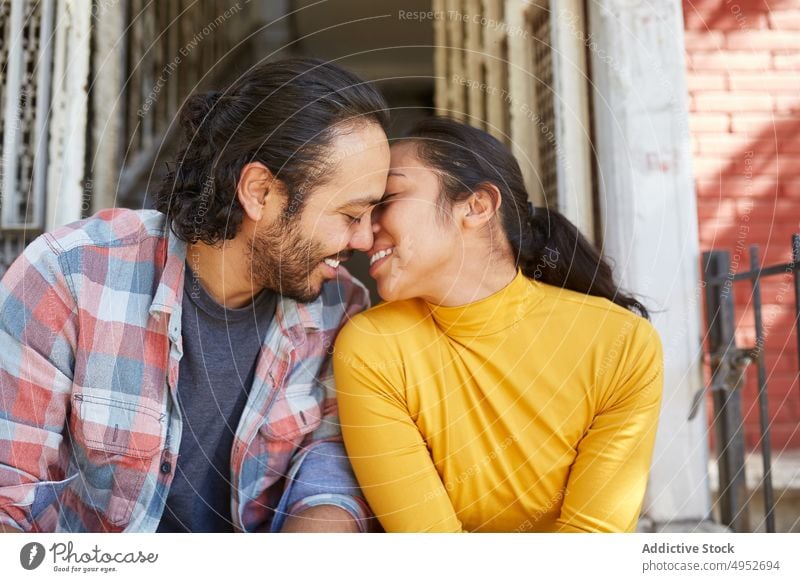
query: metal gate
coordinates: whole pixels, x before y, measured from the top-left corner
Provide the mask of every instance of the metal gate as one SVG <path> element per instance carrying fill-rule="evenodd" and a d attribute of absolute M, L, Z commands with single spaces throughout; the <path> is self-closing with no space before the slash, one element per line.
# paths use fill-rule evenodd
<path fill-rule="evenodd" d="M 747 494 L 745 475 L 745 449 L 740 388 L 743 384 L 747 367 L 752 364 L 757 366 L 760 438 L 763 466 L 762 488 L 764 499 L 766 532 L 775 532 L 774 499 L 771 471 L 771 450 L 769 436 L 770 420 L 768 412 L 768 385 L 764 354 L 765 333 L 762 312 L 761 279 L 782 275 L 793 279 L 794 295 L 794 324 L 797 331 L 797 355 L 800 371 L 800 233 L 792 236 L 792 259 L 790 263 L 761 267 L 758 246 L 750 246 L 750 269 L 744 272 L 733 273 L 731 267 L 731 253 L 727 251 L 704 252 L 703 259 L 709 354 L 712 373 L 711 387 L 713 399 L 715 439 L 719 471 L 719 505 L 721 522 L 736 532 L 749 531 L 746 506 Z M 752 287 L 756 346 L 736 346 L 733 283 L 749 281 Z"/>

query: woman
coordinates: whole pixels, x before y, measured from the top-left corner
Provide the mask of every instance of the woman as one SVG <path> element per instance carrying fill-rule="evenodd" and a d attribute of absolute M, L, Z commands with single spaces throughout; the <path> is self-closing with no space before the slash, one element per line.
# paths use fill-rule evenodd
<path fill-rule="evenodd" d="M 435 118 L 421 122 L 406 139 L 392 147 L 392 163 L 383 204 L 373 215 L 374 242 L 370 270 L 385 303 L 353 318 L 338 337 L 334 365 L 345 445 L 365 496 L 386 531 L 573 531 L 633 531 L 641 508 L 656 431 L 663 381 L 662 346 L 644 308 L 614 285 L 610 268 L 568 220 L 552 210 L 529 207 L 520 168 L 508 149 L 485 132 L 453 121 Z"/>

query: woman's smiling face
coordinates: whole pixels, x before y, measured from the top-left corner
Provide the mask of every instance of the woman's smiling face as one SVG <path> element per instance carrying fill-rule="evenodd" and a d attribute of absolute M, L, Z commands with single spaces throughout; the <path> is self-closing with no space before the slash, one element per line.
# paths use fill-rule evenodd
<path fill-rule="evenodd" d="M 391 147 L 391 165 L 384 200 L 373 211 L 374 244 L 369 253 L 371 264 L 369 273 L 376 280 L 380 296 L 388 302 L 418 297 L 435 302 L 455 279 L 447 275 L 460 267 L 461 231 L 450 217 L 450 207 L 442 208 L 439 176 L 418 159 L 414 142 L 402 142 Z"/>

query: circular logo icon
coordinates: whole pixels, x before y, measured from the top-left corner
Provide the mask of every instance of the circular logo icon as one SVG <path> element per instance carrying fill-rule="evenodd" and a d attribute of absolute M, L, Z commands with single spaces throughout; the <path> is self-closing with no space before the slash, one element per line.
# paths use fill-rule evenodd
<path fill-rule="evenodd" d="M 41 565 L 45 557 L 45 549 L 43 545 L 36 542 L 31 542 L 24 545 L 20 553 L 20 562 L 23 568 L 27 570 L 33 570 Z"/>

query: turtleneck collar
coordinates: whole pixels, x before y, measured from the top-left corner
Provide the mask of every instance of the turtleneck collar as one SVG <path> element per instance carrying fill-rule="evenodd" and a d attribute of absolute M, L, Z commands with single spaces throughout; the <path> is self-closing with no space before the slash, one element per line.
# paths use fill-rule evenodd
<path fill-rule="evenodd" d="M 542 298 L 541 284 L 524 276 L 519 268 L 515 277 L 506 287 L 485 298 L 465 305 L 453 307 L 445 307 L 426 302 L 437 325 L 449 336 L 474 337 L 490 335 L 511 327 L 525 316 Z"/>

